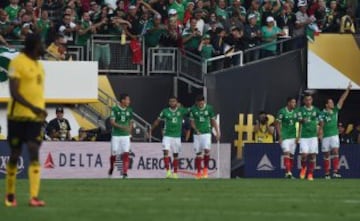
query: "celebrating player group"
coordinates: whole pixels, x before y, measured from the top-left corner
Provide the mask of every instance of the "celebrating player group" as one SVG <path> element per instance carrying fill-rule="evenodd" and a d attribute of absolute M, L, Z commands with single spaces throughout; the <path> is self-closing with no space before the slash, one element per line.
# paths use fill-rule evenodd
<path fill-rule="evenodd" d="M 321 150 L 323 154 L 324 171 L 325 171 L 324 177 L 327 179 L 336 178 L 342 178 L 338 171 L 339 167 L 339 150 L 340 144 L 338 134 L 338 114 L 352 87 L 351 82 L 335 106 L 333 99 L 327 99 L 323 111 L 320 111 L 317 107 L 313 106 L 313 100 L 312 96 L 308 94 L 304 96 L 304 106 L 296 109 L 296 98 L 288 98 L 286 106 L 279 110 L 276 121 L 276 127 L 279 137 L 279 142 L 283 151 L 283 156 L 285 168 L 285 177 L 290 179 L 294 178 L 292 172 L 295 151 L 298 141 L 300 144 L 301 164 L 300 179 L 307 179 L 311 181 L 315 178 L 313 173 L 316 163 L 316 156 L 318 153 L 319 139 L 321 142 Z M 332 177 L 330 173 L 330 158 L 332 159 Z M 298 132 L 297 131 L 297 122 L 299 123 Z"/>
<path fill-rule="evenodd" d="M 173 96 L 169 98 L 169 106 L 161 111 L 158 118 L 154 122 L 149 133 L 150 137 L 154 129 L 158 127 L 161 121 L 164 122 L 162 146 L 163 146 L 163 157 L 166 171 L 165 178 L 178 178 L 178 168 L 179 162 L 178 158 L 181 151 L 181 139 L 183 122 L 185 117 L 189 116 L 192 128 L 194 132 L 194 148 L 196 156 L 195 162 L 197 171 L 196 179 L 208 178 L 208 169 L 210 157 L 211 141 L 211 134 L 212 128 L 214 128 L 216 138 L 219 142 L 220 137 L 219 128 L 216 121 L 213 108 L 205 102 L 204 96 L 197 96 L 195 105 L 189 109 L 181 107 L 176 97 Z M 126 94 L 121 94 L 119 103 L 112 108 L 111 119 L 111 125 L 113 126 L 111 144 L 110 168 L 108 173 L 110 177 L 113 172 L 116 156 L 122 155 L 123 166 L 122 177 L 127 178 L 127 172 L 129 164 L 130 136 L 132 128 L 132 111 L 130 107 L 130 97 Z M 170 151 L 172 154 L 173 160 L 170 159 Z M 171 161 L 173 170 L 171 169 Z"/>

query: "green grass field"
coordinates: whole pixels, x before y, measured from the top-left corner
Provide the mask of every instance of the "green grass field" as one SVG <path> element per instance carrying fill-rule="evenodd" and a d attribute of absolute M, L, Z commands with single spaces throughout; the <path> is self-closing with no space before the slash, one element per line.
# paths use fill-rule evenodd
<path fill-rule="evenodd" d="M 267 220 L 276 221 L 282 220 L 321 221 L 327 221 L 360 220 L 360 180 L 317 180 L 313 182 L 297 180 L 267 179 L 206 180 L 130 180 L 111 180 L 46 180 L 42 181 L 41 197 L 46 200 L 47 206 L 43 208 L 31 208 L 27 207 L 28 189 L 28 180 L 19 180 L 17 187 L 17 199 L 19 204 L 17 208 L 5 208 L 1 203 L 0 208 L 0 221 L 64 221 L 71 220 L 82 221 L 97 220 L 101 221 L 118 220 L 142 220 L 146 221 L 153 220 L 160 221 L 169 220 L 173 221 L 180 220 L 199 221 L 203 220 L 226 221 L 230 220 L 259 221 Z M 4 180 L 0 180 L 0 197 L 4 198 Z"/>

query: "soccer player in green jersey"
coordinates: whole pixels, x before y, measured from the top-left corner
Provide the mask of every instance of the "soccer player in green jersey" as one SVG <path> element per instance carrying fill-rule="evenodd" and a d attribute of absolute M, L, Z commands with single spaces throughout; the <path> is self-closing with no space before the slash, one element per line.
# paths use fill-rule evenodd
<path fill-rule="evenodd" d="M 122 175 L 123 178 L 127 178 L 128 174 L 127 173 L 129 165 L 130 138 L 133 125 L 133 113 L 132 108 L 128 105 L 130 105 L 130 98 L 128 94 L 120 94 L 119 99 L 119 103 L 112 108 L 110 119 L 110 122 L 112 126 L 111 150 L 110 163 L 110 168 L 108 172 L 110 178 L 112 175 L 116 158 L 117 155 L 121 155 L 122 160 L 123 164 Z"/>
<path fill-rule="evenodd" d="M 151 132 L 159 125 L 161 121 L 164 121 L 164 127 L 162 144 L 163 146 L 164 161 L 166 170 L 166 178 L 173 178 L 177 179 L 178 177 L 177 173 L 179 161 L 178 160 L 178 156 L 181 151 L 181 141 L 182 125 L 184 117 L 189 113 L 186 108 L 179 107 L 177 97 L 173 96 L 169 98 L 169 107 L 162 110 L 158 118 L 154 122 L 152 126 Z M 173 160 L 172 164 L 173 168 L 173 174 L 171 174 L 169 153 L 170 149 L 173 154 Z"/>
<path fill-rule="evenodd" d="M 290 179 L 294 178 L 291 171 L 292 170 L 295 151 L 296 149 L 296 140 L 297 136 L 296 131 L 297 114 L 296 105 L 296 99 L 290 96 L 287 100 L 287 105 L 279 110 L 277 115 L 275 127 L 276 126 L 279 142 L 283 151 L 283 158 L 286 172 L 285 177 Z"/>
<path fill-rule="evenodd" d="M 211 133 L 213 127 L 215 130 L 216 138 L 219 142 L 220 138 L 220 134 L 218 125 L 216 121 L 216 117 L 212 106 L 208 105 L 205 101 L 204 96 L 200 95 L 196 99 L 196 104 L 191 108 L 190 113 L 191 126 L 194 131 L 194 147 L 196 155 L 195 164 L 197 169 L 197 173 L 196 178 L 199 179 L 208 177 L 208 167 L 210 158 L 211 142 Z M 201 167 L 202 157 L 204 153 L 204 164 L 203 173 L 201 173 L 202 165 Z"/>
<path fill-rule="evenodd" d="M 322 112 L 322 117 L 324 122 L 323 133 L 322 148 L 324 164 L 325 179 L 330 179 L 330 152 L 331 154 L 333 170 L 333 178 L 341 178 L 341 176 L 338 172 L 339 166 L 339 151 L 340 143 L 339 139 L 338 122 L 338 115 L 339 111 L 342 107 L 344 102 L 349 94 L 350 90 L 352 86 L 350 82 L 346 90 L 342 95 L 339 100 L 335 107 L 334 102 L 331 98 L 326 100 L 325 108 Z"/>
<path fill-rule="evenodd" d="M 313 106 L 313 99 L 311 95 L 307 94 L 304 97 L 304 106 L 301 107 L 298 112 L 298 118 L 300 125 L 299 124 L 300 136 L 300 145 L 301 163 L 301 167 L 300 178 L 303 179 L 305 178 L 307 170 L 308 169 L 308 173 L 307 178 L 309 181 L 313 181 L 313 173 L 316 163 L 316 156 L 318 153 L 318 138 L 322 136 L 322 125 L 323 125 L 321 117 L 321 113 L 319 109 Z M 307 166 L 307 162 L 309 159 L 308 168 Z"/>

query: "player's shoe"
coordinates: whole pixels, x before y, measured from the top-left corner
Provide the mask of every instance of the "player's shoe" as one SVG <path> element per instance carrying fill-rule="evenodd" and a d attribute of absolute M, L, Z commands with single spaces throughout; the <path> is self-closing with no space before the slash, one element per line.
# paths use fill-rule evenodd
<path fill-rule="evenodd" d="M 314 180 L 313 175 L 312 173 L 309 173 L 307 177 L 307 180 L 312 181 Z"/>
<path fill-rule="evenodd" d="M 208 177 L 208 170 L 209 169 L 205 168 L 203 170 L 202 178 L 207 179 Z"/>
<path fill-rule="evenodd" d="M 198 180 L 203 178 L 203 177 L 201 172 L 198 172 L 195 177 L 195 179 L 199 179 Z"/>
<path fill-rule="evenodd" d="M 334 178 L 342 178 L 341 174 L 340 174 L 336 172 L 337 173 L 333 173 L 332 176 Z"/>
<path fill-rule="evenodd" d="M 331 178 L 330 174 L 325 174 L 324 178 L 327 180 L 330 180 Z"/>
<path fill-rule="evenodd" d="M 176 179 L 178 179 L 179 178 L 177 174 L 178 173 L 173 173 L 171 178 Z"/>
<path fill-rule="evenodd" d="M 8 207 L 15 207 L 17 206 L 17 202 L 15 196 L 12 194 L 8 194 L 7 196 L 6 194 L 5 201 L 5 206 Z"/>
<path fill-rule="evenodd" d="M 286 174 L 285 172 L 285 178 L 288 179 L 295 179 L 295 178 L 292 174 L 291 172 L 287 172 Z"/>
<path fill-rule="evenodd" d="M 43 207 L 45 206 L 45 202 L 35 197 L 34 197 L 30 199 L 29 204 L 30 207 Z"/>
<path fill-rule="evenodd" d="M 300 179 L 305 179 L 306 175 L 307 168 L 305 167 L 306 168 L 302 168 L 300 172 Z"/>
<path fill-rule="evenodd" d="M 123 174 L 122 177 L 122 179 L 127 179 L 128 177 L 128 175 L 127 174 Z"/>
<path fill-rule="evenodd" d="M 167 179 L 172 178 L 172 174 L 171 170 L 167 170 L 166 173 L 166 177 Z"/>

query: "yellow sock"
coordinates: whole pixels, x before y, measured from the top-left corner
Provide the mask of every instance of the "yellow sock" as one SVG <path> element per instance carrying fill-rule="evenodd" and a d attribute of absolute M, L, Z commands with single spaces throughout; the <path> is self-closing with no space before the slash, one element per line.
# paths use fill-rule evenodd
<path fill-rule="evenodd" d="M 17 165 L 13 165 L 7 164 L 6 171 L 7 171 L 6 178 L 6 194 L 15 194 L 16 186 L 16 181 Z"/>
<path fill-rule="evenodd" d="M 31 162 L 28 169 L 29 182 L 30 188 L 30 196 L 31 198 L 36 197 L 38 197 L 38 195 L 40 187 L 40 163 L 36 161 L 37 162 Z"/>

